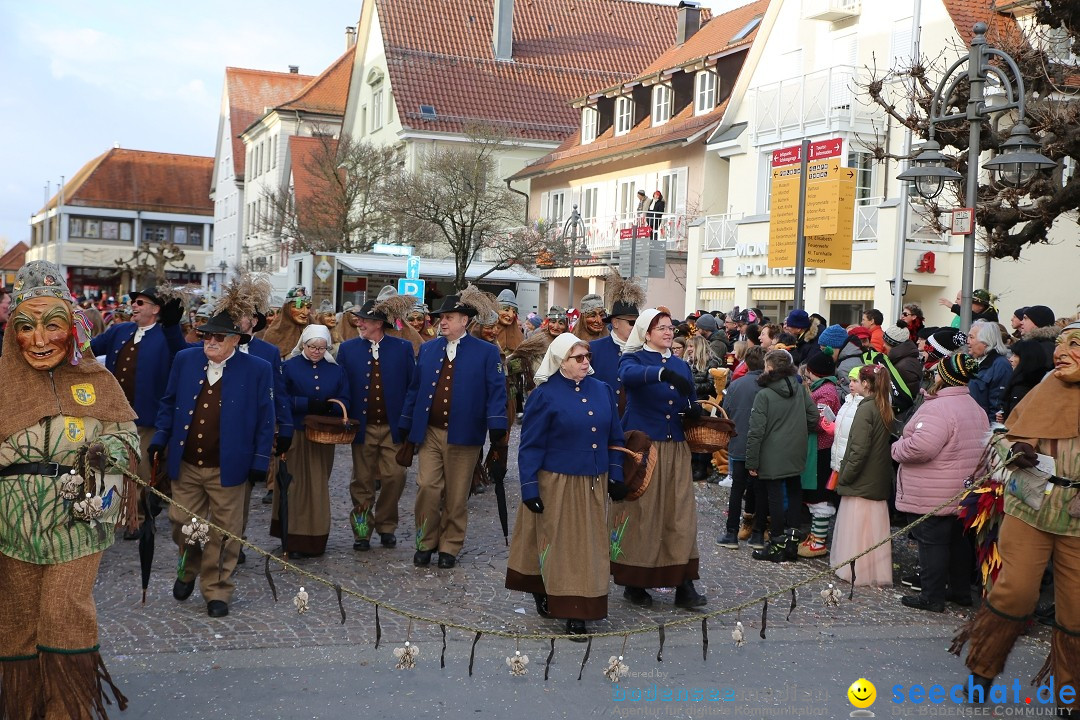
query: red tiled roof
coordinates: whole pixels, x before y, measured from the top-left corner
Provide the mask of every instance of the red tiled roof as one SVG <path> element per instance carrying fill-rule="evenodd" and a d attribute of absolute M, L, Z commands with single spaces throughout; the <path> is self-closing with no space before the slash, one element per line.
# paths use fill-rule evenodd
<path fill-rule="evenodd" d="M 976 22 L 985 22 L 988 26 L 987 39 L 992 44 L 1023 41 L 1023 33 L 1013 15 L 996 11 L 987 0 L 943 0 L 944 5 L 949 14 L 958 33 L 965 43 L 969 43 L 973 36 L 973 27 Z"/>
<path fill-rule="evenodd" d="M 309 83 L 294 97 L 283 105 L 277 106 L 279 110 L 293 110 L 332 115 L 344 115 L 356 46 L 353 45 L 324 71 Z"/>
<path fill-rule="evenodd" d="M 263 116 L 268 108 L 276 107 L 292 99 L 313 80 L 313 76 L 306 75 L 226 67 L 226 85 L 228 96 L 234 172 L 237 179 L 242 180 L 245 174 L 246 152 L 240 135 L 257 120 Z"/>
<path fill-rule="evenodd" d="M 471 123 L 492 124 L 515 136 L 547 140 L 562 140 L 577 126 L 577 115 L 568 102 L 594 88 L 629 79 L 674 41 L 678 8 L 674 6 L 624 0 L 517 0 L 514 4 L 512 62 L 495 61 L 492 44 L 493 4 L 491 0 L 376 0 L 391 84 L 399 118 L 405 127 L 458 133 Z M 437 118 L 431 120 L 420 117 L 420 104 L 434 106 Z"/>
<path fill-rule="evenodd" d="M 17 270 L 25 264 L 25 256 L 30 247 L 25 242 L 19 241 L 11 248 L 6 251 L 0 258 L 0 270 Z"/>
<path fill-rule="evenodd" d="M 213 216 L 214 204 L 209 198 L 214 158 L 114 148 L 84 165 L 63 187 L 64 206 L 94 207 Z M 47 207 L 52 208 L 57 205 L 59 193 L 49 200 Z"/>

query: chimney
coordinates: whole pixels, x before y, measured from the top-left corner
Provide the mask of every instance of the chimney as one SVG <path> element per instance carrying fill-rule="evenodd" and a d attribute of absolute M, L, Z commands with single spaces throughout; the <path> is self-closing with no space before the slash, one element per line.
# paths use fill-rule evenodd
<path fill-rule="evenodd" d="M 299 66 L 295 65 L 289 65 L 289 73 L 292 74 L 299 74 Z"/>
<path fill-rule="evenodd" d="M 676 45 L 682 45 L 694 35 L 700 28 L 700 7 L 696 2 L 692 2 L 688 0 L 681 0 L 677 7 L 677 28 Z"/>
<path fill-rule="evenodd" d="M 495 59 L 501 61 L 512 61 L 512 45 L 513 23 L 514 0 L 494 0 L 494 17 L 492 35 L 494 55 Z"/>
<path fill-rule="evenodd" d="M 357 31 L 355 26 L 347 26 L 345 29 L 345 45 L 347 51 L 355 45 Z"/>

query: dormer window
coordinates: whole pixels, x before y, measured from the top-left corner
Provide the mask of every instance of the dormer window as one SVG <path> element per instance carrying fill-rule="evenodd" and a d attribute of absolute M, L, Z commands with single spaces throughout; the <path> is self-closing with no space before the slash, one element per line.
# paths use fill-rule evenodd
<path fill-rule="evenodd" d="M 598 133 L 599 113 L 595 107 L 588 106 L 582 108 L 581 123 L 581 144 L 585 145 L 593 142 L 596 138 Z"/>
<path fill-rule="evenodd" d="M 670 86 L 661 84 L 654 87 L 653 91 L 652 114 L 652 126 L 658 126 L 664 124 L 671 118 L 672 112 L 673 92 Z"/>
<path fill-rule="evenodd" d="M 695 114 L 698 115 L 709 112 L 714 109 L 716 102 L 716 95 L 717 77 L 716 73 L 710 70 L 704 70 L 697 73 L 695 88 Z"/>
<path fill-rule="evenodd" d="M 615 125 L 614 134 L 617 136 L 625 134 L 629 132 L 633 125 L 633 102 L 631 97 L 627 96 L 621 96 L 617 98 L 615 106 Z"/>

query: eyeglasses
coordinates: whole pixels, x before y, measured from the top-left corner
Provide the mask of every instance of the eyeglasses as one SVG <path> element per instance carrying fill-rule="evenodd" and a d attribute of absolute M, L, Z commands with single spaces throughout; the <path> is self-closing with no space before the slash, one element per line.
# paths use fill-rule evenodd
<path fill-rule="evenodd" d="M 142 298 L 138 298 L 132 302 L 133 304 L 139 306 L 149 305 L 152 304 L 150 301 L 145 300 Z"/>
<path fill-rule="evenodd" d="M 327 350 L 327 346 L 307 345 L 306 344 L 306 348 L 311 351 L 318 351 L 323 352 Z"/>
<path fill-rule="evenodd" d="M 567 359 L 574 360 L 579 363 L 583 363 L 587 361 L 591 360 L 592 353 L 583 353 L 581 354 L 568 356 Z"/>
<path fill-rule="evenodd" d="M 199 339 L 204 341 L 210 339 L 218 343 L 223 343 L 230 334 L 222 333 L 210 333 L 198 332 L 197 335 Z"/>
<path fill-rule="evenodd" d="M 911 313 L 907 311 L 903 311 L 902 314 L 902 316 L 912 316 L 912 313 Z"/>
<path fill-rule="evenodd" d="M 662 333 L 666 332 L 674 332 L 675 328 L 673 325 L 658 325 L 653 329 Z"/>

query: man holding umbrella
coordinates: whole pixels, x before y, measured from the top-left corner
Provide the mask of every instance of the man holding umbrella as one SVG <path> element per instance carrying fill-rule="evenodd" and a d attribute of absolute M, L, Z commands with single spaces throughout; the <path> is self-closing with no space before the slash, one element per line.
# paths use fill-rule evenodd
<path fill-rule="evenodd" d="M 419 484 L 415 505 L 416 547 L 414 566 L 427 566 L 437 549 L 439 569 L 453 568 L 464 541 L 467 522 L 467 502 L 473 470 L 482 447 L 486 428 L 493 446 L 501 445 L 508 427 L 505 377 L 498 348 L 465 332 L 478 309 L 463 302 L 460 295 L 449 295 L 431 315 L 439 318 L 441 337 L 421 345 L 417 366 L 403 408 L 399 426 L 403 436 L 420 447 Z"/>
<path fill-rule="evenodd" d="M 337 362 L 348 378 L 353 416 L 361 423 L 352 447 L 353 477 L 350 487 L 352 506 L 350 521 L 354 536 L 353 550 L 369 551 L 372 531 L 378 531 L 382 548 L 394 548 L 397 543 L 398 505 L 405 483 L 406 468 L 396 463 L 395 456 L 404 438 L 397 425 L 415 367 L 413 347 L 409 341 L 387 335 L 385 331 L 392 326 L 387 315 L 374 300 L 369 300 L 362 307 L 349 309 L 360 321 L 360 337 L 348 340 L 339 347 Z M 381 482 L 376 500 L 376 478 Z"/>
<path fill-rule="evenodd" d="M 197 574 L 210 617 L 226 617 L 235 584 L 232 578 L 240 547 L 213 530 L 203 547 L 189 543 L 181 528 L 192 519 L 177 509 L 177 504 L 237 536 L 242 533 L 246 483 L 265 480 L 274 441 L 275 413 L 273 395 L 274 382 L 270 363 L 237 350 L 238 345 L 251 337 L 237 325 L 237 318 L 255 314 L 252 301 L 237 297 L 225 301 L 217 314 L 207 323 L 196 328 L 203 338 L 203 347 L 186 349 L 176 355 L 158 414 L 155 433 L 148 451 L 154 460 L 166 455 L 168 475 L 173 479 L 173 498 L 176 504 L 169 507 L 174 541 L 187 559 L 173 587 L 173 595 L 179 602 L 187 599 L 193 591 Z"/>

